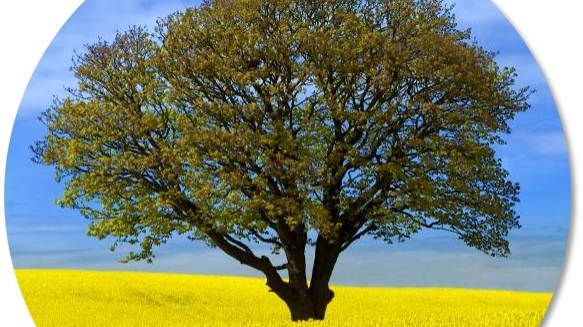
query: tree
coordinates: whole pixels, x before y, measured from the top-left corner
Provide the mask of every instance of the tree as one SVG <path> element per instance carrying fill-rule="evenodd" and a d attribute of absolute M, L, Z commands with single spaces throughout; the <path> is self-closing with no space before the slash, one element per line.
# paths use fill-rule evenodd
<path fill-rule="evenodd" d="M 519 226 L 519 218 L 513 207 L 518 200 L 519 186 L 508 180 L 508 174 L 493 149 L 510 130 L 508 124 L 516 114 L 528 108 L 529 88 L 514 88 L 515 70 L 497 65 L 494 54 L 473 41 L 470 31 L 458 29 L 451 7 L 440 0 L 276 0 L 213 0 L 159 20 L 155 33 L 138 26 L 119 33 L 111 43 L 101 39 L 76 56 L 72 67 L 79 84 L 40 117 L 49 130 L 45 138 L 33 146 L 36 161 L 56 167 L 57 180 L 67 185 L 59 205 L 79 210 L 90 222 L 88 234 L 99 239 L 114 238 L 113 249 L 120 243 L 135 244 L 139 251 L 129 253 L 125 260 L 153 260 L 153 249 L 178 234 L 202 241 L 264 274 L 269 288 L 288 305 L 292 320 L 324 319 L 326 309 L 334 294 L 328 285 L 339 255 L 361 237 L 370 236 L 387 242 L 404 241 L 423 229 L 444 230 L 455 234 L 468 245 L 496 257 L 509 255 L 508 231 Z M 307 272 L 306 248 L 316 247 L 312 271 Z M 274 256 L 256 255 L 255 242 L 269 246 Z"/>

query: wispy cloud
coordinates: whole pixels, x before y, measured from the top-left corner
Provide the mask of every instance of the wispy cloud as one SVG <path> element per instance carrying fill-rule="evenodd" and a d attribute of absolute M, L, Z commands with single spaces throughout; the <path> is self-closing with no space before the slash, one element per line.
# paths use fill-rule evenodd
<path fill-rule="evenodd" d="M 27 226 L 10 226 L 7 230 L 8 235 L 17 234 L 31 234 L 54 233 L 77 232 L 82 233 L 87 229 L 80 225 L 39 225 L 29 225 Z"/>
<path fill-rule="evenodd" d="M 518 130 L 516 131 L 506 138 L 508 143 L 512 143 L 514 152 L 511 155 L 515 157 L 519 157 L 523 159 L 527 158 L 534 159 L 542 157 L 565 157 L 568 155 L 568 151 L 564 133 L 559 129 L 542 130 L 532 129 L 527 130 Z"/>

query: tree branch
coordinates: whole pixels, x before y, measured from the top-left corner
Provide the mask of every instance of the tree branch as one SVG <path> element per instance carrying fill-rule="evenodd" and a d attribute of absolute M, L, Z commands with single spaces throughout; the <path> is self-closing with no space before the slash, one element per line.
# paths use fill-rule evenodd
<path fill-rule="evenodd" d="M 288 263 L 286 263 L 276 266 L 274 266 L 274 269 L 279 270 L 283 270 L 287 269 L 288 265 Z"/>
<path fill-rule="evenodd" d="M 253 254 L 252 250 L 245 244 L 242 242 L 227 234 L 225 234 L 224 237 L 227 240 L 240 248 L 247 253 Z"/>
<path fill-rule="evenodd" d="M 265 237 L 255 230 L 251 230 L 252 235 L 261 241 L 265 243 L 268 243 L 273 244 L 278 246 L 283 247 L 283 245 L 282 243 L 278 241 L 276 237 L 268 238 Z"/>
<path fill-rule="evenodd" d="M 369 224 L 366 228 L 352 236 L 351 238 L 342 245 L 340 250 L 341 252 L 345 250 L 353 243 L 362 237 L 377 228 L 374 224 Z"/>

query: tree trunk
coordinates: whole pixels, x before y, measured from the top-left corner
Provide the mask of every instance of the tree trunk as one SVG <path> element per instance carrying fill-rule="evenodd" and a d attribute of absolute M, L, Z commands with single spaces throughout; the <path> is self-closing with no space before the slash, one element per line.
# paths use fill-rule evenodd
<path fill-rule="evenodd" d="M 286 303 L 289 309 L 291 316 L 292 321 L 306 321 L 311 319 L 315 319 L 315 312 L 314 307 L 312 301 L 308 298 L 299 299 L 290 301 Z"/>
<path fill-rule="evenodd" d="M 306 280 L 305 259 L 303 248 L 294 248 L 285 249 L 288 261 L 287 268 L 288 269 L 289 281 L 286 288 L 278 291 L 274 290 L 279 297 L 287 304 L 290 312 L 292 321 L 323 320 L 325 317 L 326 309 L 335 294 L 330 290 L 328 284 L 339 253 L 336 248 L 321 240 L 317 246 L 312 279 L 308 288 L 307 278 Z"/>
<path fill-rule="evenodd" d="M 320 320 L 324 320 L 327 307 L 333 297 L 333 292 L 327 288 L 321 293 L 311 293 L 308 295 L 303 297 L 299 296 L 295 292 L 287 297 L 282 298 L 287 305 L 290 312 L 292 321 Z"/>
<path fill-rule="evenodd" d="M 290 311 L 292 321 L 319 320 L 324 320 L 328 304 L 332 301 L 334 295 L 333 291 L 329 289 L 329 282 L 335 265 L 340 252 L 340 248 L 337 244 L 332 244 L 320 237 L 317 242 L 314 264 L 309 289 L 305 276 L 305 259 L 303 251 L 298 253 L 291 251 L 287 252 L 288 262 L 289 281 L 287 292 L 282 293 L 278 293 L 278 296 L 285 301 Z"/>
<path fill-rule="evenodd" d="M 281 299 L 287 304 L 293 321 L 318 320 L 324 320 L 327 307 L 335 295 L 329 288 L 329 281 L 341 249 L 339 244 L 325 239 L 321 236 L 318 237 L 312 274 L 312 278 L 308 286 L 306 271 L 305 248 L 307 236 L 304 231 L 296 233 L 290 231 L 286 231 L 286 238 L 289 242 L 284 247 L 287 260 L 286 267 L 288 271 L 289 282 L 284 281 L 267 256 L 258 257 L 244 248 L 234 240 L 230 239 L 226 236 L 210 230 L 207 234 L 217 246 L 227 254 L 241 262 L 264 273 L 267 280 L 267 286 Z"/>
<path fill-rule="evenodd" d="M 327 307 L 334 297 L 334 292 L 329 287 L 329 282 L 341 250 L 338 244 L 329 243 L 327 240 L 319 236 L 316 245 L 316 250 L 309 291 L 313 303 L 315 319 L 324 320 Z"/>

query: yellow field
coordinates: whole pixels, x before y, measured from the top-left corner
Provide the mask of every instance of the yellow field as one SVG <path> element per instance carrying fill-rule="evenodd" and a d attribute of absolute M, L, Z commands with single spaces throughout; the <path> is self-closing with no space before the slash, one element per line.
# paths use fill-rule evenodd
<path fill-rule="evenodd" d="M 524 326 L 538 326 L 551 299 L 551 294 L 449 289 L 425 289 L 334 287 L 336 297 L 330 305 L 325 323 L 312 322 L 299 324 L 289 322 L 289 315 L 286 307 L 274 294 L 267 291 L 264 281 L 253 278 L 197 276 L 190 275 L 118 272 L 100 272 L 61 270 L 17 270 L 17 276 L 24 296 L 37 326 L 207 326 L 368 326 L 430 326 L 483 326 L 487 327 Z"/>

